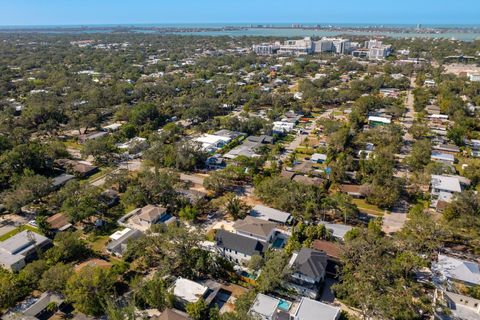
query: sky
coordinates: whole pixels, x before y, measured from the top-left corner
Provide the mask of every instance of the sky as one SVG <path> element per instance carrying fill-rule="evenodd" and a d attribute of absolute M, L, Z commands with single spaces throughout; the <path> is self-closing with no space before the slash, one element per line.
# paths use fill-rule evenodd
<path fill-rule="evenodd" d="M 76 25 L 99 24 L 125 24 L 218 23 L 226 24 L 231 23 L 354 23 L 389 24 L 480 24 L 480 0 L 310 0 L 0 0 L 0 25 Z"/>

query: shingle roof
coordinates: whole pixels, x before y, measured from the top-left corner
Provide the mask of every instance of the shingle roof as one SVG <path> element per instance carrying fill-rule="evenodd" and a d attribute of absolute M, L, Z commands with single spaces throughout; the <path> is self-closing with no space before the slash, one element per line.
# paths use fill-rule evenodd
<path fill-rule="evenodd" d="M 302 248 L 298 254 L 293 262 L 292 267 L 295 273 L 299 273 L 314 279 L 320 278 L 324 276 L 327 264 L 327 255 L 323 252 L 312 249 L 306 248 Z"/>
<path fill-rule="evenodd" d="M 251 216 L 246 216 L 243 220 L 239 220 L 234 223 L 233 228 L 238 231 L 262 237 L 268 237 L 275 228 L 276 224 L 275 223 L 259 219 Z"/>
<path fill-rule="evenodd" d="M 165 208 L 152 205 L 147 205 L 141 209 L 137 217 L 148 222 L 153 222 L 155 221 L 167 211 L 167 209 Z"/>
<path fill-rule="evenodd" d="M 223 230 L 218 230 L 216 236 L 216 240 L 217 246 L 221 248 L 230 249 L 250 256 L 257 255 L 261 255 L 266 252 L 268 248 L 268 244 L 262 241 Z"/>

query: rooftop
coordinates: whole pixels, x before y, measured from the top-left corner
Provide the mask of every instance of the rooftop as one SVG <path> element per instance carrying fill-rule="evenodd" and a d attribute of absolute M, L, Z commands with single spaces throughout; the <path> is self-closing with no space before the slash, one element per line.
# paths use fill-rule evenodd
<path fill-rule="evenodd" d="M 216 232 L 216 240 L 217 246 L 237 251 L 245 254 L 250 256 L 257 255 L 261 255 L 266 252 L 268 248 L 268 244 L 262 241 L 257 240 L 253 238 L 247 237 L 220 229 Z"/>
<path fill-rule="evenodd" d="M 287 212 L 282 211 L 262 205 L 257 205 L 251 210 L 250 215 L 252 216 L 262 220 L 278 222 L 283 223 L 288 223 L 291 218 L 291 214 Z"/>
<path fill-rule="evenodd" d="M 295 313 L 295 319 L 298 320 L 335 320 L 339 318 L 340 314 L 340 308 L 334 307 L 318 301 L 303 297 Z"/>
<path fill-rule="evenodd" d="M 271 319 L 271 318 L 275 312 L 279 303 L 281 301 L 277 299 L 266 295 L 261 293 L 258 293 L 250 309 L 249 313 L 252 313 L 261 316 L 268 318 L 266 319 Z"/>
<path fill-rule="evenodd" d="M 190 303 L 194 303 L 204 296 L 207 291 L 208 291 L 208 287 L 202 285 L 196 282 L 183 278 L 178 278 L 175 282 L 173 286 L 173 294 L 178 298 L 182 300 Z"/>
<path fill-rule="evenodd" d="M 270 222 L 250 216 L 246 216 L 243 220 L 239 220 L 234 223 L 233 228 L 237 231 L 250 234 L 256 236 L 264 237 L 264 238 L 269 236 L 275 228 L 277 224 Z"/>

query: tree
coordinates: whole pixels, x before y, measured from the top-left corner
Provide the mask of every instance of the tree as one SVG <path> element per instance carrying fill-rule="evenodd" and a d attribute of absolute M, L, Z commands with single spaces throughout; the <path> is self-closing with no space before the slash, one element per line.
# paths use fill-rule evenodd
<path fill-rule="evenodd" d="M 59 264 L 54 265 L 49 269 L 44 272 L 43 273 L 39 282 L 39 286 L 42 291 L 64 292 L 66 284 L 71 275 L 72 275 L 73 269 L 70 265 L 61 263 L 57 263 Z"/>
<path fill-rule="evenodd" d="M 186 309 L 188 315 L 194 320 L 209 320 L 210 318 L 209 307 L 208 305 L 203 298 L 201 298 L 196 302 L 187 304 Z"/>
<path fill-rule="evenodd" d="M 142 308 L 154 308 L 162 311 L 169 306 L 169 297 L 168 286 L 166 282 L 163 278 L 156 274 L 151 280 L 143 280 L 139 278 L 135 280 L 134 299 L 136 305 Z"/>
<path fill-rule="evenodd" d="M 411 152 L 405 160 L 406 164 L 413 170 L 420 170 L 424 168 L 431 160 L 431 142 L 425 139 L 423 140 L 418 140 L 413 144 Z"/>
<path fill-rule="evenodd" d="M 197 216 L 198 216 L 198 212 L 196 208 L 189 205 L 188 205 L 179 210 L 179 217 L 184 220 L 187 221 L 192 221 L 196 220 Z"/>
<path fill-rule="evenodd" d="M 15 185 L 13 189 L 2 194 L 1 197 L 6 208 L 12 212 L 19 212 L 23 206 L 35 200 L 48 194 L 51 190 L 51 180 L 41 175 L 35 174 L 30 170 L 26 169 Z"/>
<path fill-rule="evenodd" d="M 260 275 L 257 282 L 257 287 L 260 292 L 264 293 L 272 291 L 279 287 L 290 272 L 290 271 L 287 267 L 288 257 L 285 252 L 279 251 L 273 251 L 267 253 L 264 266 Z"/>
<path fill-rule="evenodd" d="M 339 283 L 334 286 L 335 295 L 349 305 L 358 308 L 363 319 L 375 318 L 388 319 L 421 319 L 421 315 L 430 309 L 428 302 L 422 303 L 427 300 L 421 286 L 413 277 L 415 271 L 422 267 L 424 263 L 420 256 L 396 245 L 393 240 L 382 236 L 379 226 L 373 224 L 367 229 L 363 229 L 354 237 L 348 241 L 341 259 L 343 266 Z"/>
<path fill-rule="evenodd" d="M 248 268 L 252 270 L 257 271 L 261 269 L 264 263 L 263 257 L 259 255 L 253 255 L 250 259 L 248 263 Z"/>
<path fill-rule="evenodd" d="M 108 165 L 112 164 L 115 158 L 116 147 L 115 146 L 109 137 L 103 137 L 98 139 L 89 140 L 83 145 L 82 154 L 85 157 L 90 155 L 94 157 L 96 163 L 100 165 Z"/>
<path fill-rule="evenodd" d="M 88 218 L 95 215 L 104 213 L 106 209 L 106 204 L 100 200 L 101 190 L 95 186 L 81 186 L 71 194 L 67 196 L 62 205 L 62 211 L 69 216 L 70 220 L 74 222 L 78 222 Z"/>
<path fill-rule="evenodd" d="M 78 261 L 86 257 L 90 254 L 90 251 L 83 240 L 81 238 L 81 233 L 77 231 L 73 232 L 66 231 L 57 234 L 54 240 L 55 246 L 45 252 L 45 259 L 51 264 L 55 264 L 61 261 L 64 262 L 71 262 Z"/>
<path fill-rule="evenodd" d="M 240 219 L 242 219 L 247 215 L 251 208 L 247 205 L 238 197 L 233 193 L 227 193 L 223 198 L 225 202 L 225 208 L 226 212 L 232 216 L 235 220 Z"/>
<path fill-rule="evenodd" d="M 115 276 L 111 271 L 98 267 L 87 266 L 71 276 L 67 282 L 65 293 L 69 301 L 73 302 L 75 309 L 88 315 L 102 315 L 104 312 L 104 307 L 106 304 L 106 300 L 113 292 L 113 287 L 116 281 Z"/>

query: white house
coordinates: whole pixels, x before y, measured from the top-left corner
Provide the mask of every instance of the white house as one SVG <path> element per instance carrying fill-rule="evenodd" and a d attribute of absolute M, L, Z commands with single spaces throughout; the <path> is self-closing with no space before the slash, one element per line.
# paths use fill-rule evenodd
<path fill-rule="evenodd" d="M 193 139 L 193 141 L 200 143 L 203 149 L 204 150 L 208 152 L 213 152 L 223 147 L 227 144 L 232 140 L 230 137 L 223 136 L 217 135 L 205 134 L 201 136 Z"/>
<path fill-rule="evenodd" d="M 251 210 L 250 215 L 256 218 L 277 223 L 286 224 L 291 222 L 292 221 L 292 217 L 290 213 L 282 211 L 262 205 L 257 205 Z"/>
<path fill-rule="evenodd" d="M 431 180 L 431 192 L 432 196 L 437 197 L 443 192 L 452 194 L 461 192 L 462 188 L 460 180 L 456 177 L 440 175 L 432 175 Z"/>
<path fill-rule="evenodd" d="M 327 255 L 323 252 L 308 248 L 303 248 L 298 252 L 294 252 L 289 262 L 289 265 L 292 270 L 292 273 L 288 282 L 287 286 L 294 290 L 299 294 L 315 299 L 318 297 L 321 285 L 324 281 L 328 259 Z"/>
<path fill-rule="evenodd" d="M 302 298 L 298 307 L 293 316 L 293 320 L 336 320 L 340 318 L 341 313 L 341 309 L 337 307 L 334 307 L 324 303 L 304 297 Z"/>

